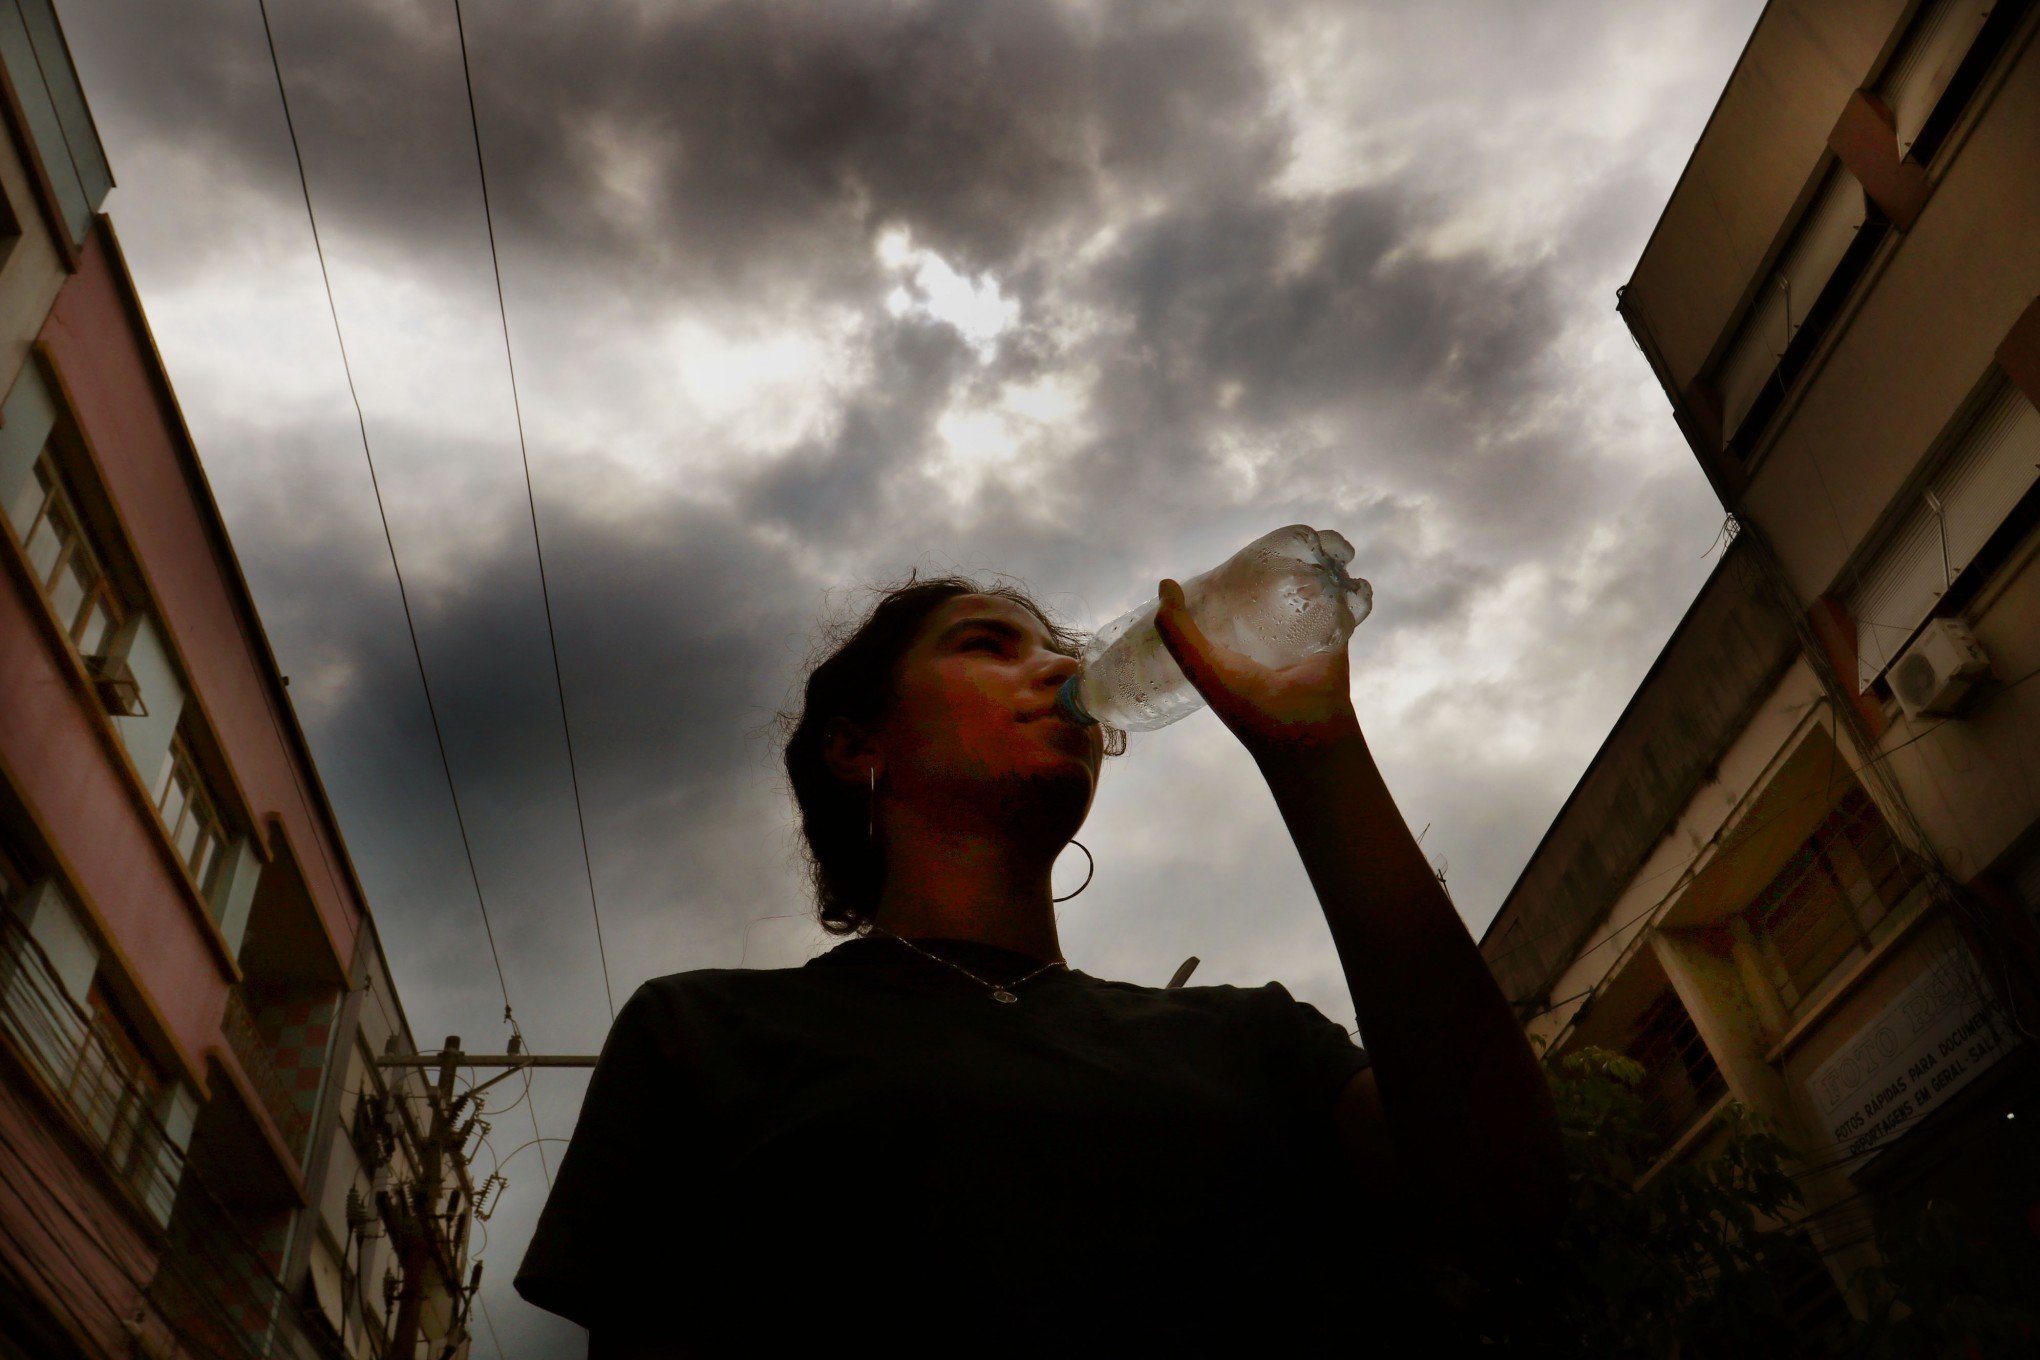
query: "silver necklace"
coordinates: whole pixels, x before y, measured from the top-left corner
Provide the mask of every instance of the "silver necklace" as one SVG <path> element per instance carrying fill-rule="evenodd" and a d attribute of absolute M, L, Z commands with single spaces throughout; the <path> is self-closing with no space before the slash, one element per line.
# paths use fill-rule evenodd
<path fill-rule="evenodd" d="M 1047 963 L 1009 984 L 1001 985 L 988 981 L 958 964 L 924 949 L 892 931 L 873 922 L 873 929 L 897 941 L 917 954 L 952 968 L 987 989 L 993 1000 L 1006 1004 L 1016 1003 L 1018 998 L 1013 990 L 1049 969 L 1068 966 L 1060 959 Z"/>

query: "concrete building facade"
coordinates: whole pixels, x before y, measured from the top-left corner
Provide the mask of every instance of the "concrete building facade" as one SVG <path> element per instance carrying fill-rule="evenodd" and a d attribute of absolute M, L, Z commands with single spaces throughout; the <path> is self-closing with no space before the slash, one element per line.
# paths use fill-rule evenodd
<path fill-rule="evenodd" d="M 362 1054 L 413 1047 L 363 896 L 102 204 L 113 182 L 49 0 L 0 0 L 0 391 L 0 936 L 0 1356 L 382 1357 L 400 1299 L 416 1296 L 434 1356 L 462 1345 L 472 1188 L 456 1155 L 451 1205 L 414 1202 L 436 1092 L 420 1070 L 380 1072 Z M 423 1267 L 404 1272 L 385 1248 L 390 1238 L 427 1240 Z"/>
<path fill-rule="evenodd" d="M 2040 932 L 2040 250 L 2040 10 L 2027 0 L 1774 0 L 1763 13 L 1618 304 L 1732 524 L 1723 559 L 1548 833 L 1482 941 L 1491 968 L 1554 1057 L 1591 1043 L 1641 1059 L 1663 1166 L 1717 1147 L 1726 1103 L 1739 1100 L 1772 1120 L 1794 1150 L 1810 1267 L 1798 1285 L 1809 1317 L 1860 1306 L 1855 1272 L 1876 1259 L 1876 1229 L 1903 1224 L 1931 1198 L 1955 1205 L 2040 1292 Z"/>

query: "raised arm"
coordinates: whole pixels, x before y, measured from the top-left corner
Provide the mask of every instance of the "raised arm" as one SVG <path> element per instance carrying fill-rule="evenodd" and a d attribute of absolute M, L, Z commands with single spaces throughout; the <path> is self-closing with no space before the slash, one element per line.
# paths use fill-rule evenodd
<path fill-rule="evenodd" d="M 1275 670 L 1206 639 L 1183 606 L 1180 586 L 1164 580 L 1157 629 L 1186 675 L 1253 756 L 1267 781 L 1325 912 L 1373 1066 L 1358 1076 L 1339 1106 L 1343 1140 L 1365 1177 L 1391 1173 L 1409 1186 L 1445 1244 L 1483 1265 L 1550 1241 L 1566 1209 L 1562 1146 L 1551 1094 L 1533 1053 L 1468 931 L 1433 874 L 1373 761 L 1351 702 L 1348 657 L 1343 649 Z"/>
<path fill-rule="evenodd" d="M 1565 1209 L 1565 1188 L 1560 1135 L 1549 1088 L 1527 1041 L 1470 935 L 1426 862 L 1371 758 L 1356 721 L 1348 734 L 1320 749 L 1256 753 L 1325 913 L 1373 1065 L 1354 1080 L 1373 1079 L 1398 1170 L 1442 1216 L 1446 1227 L 1469 1236 L 1468 1246 L 1529 1250 L 1551 1238 Z M 1368 1117 L 1366 1092 L 1352 1092 L 1340 1105 L 1345 1120 Z M 1351 1148 L 1356 1130 L 1343 1131 Z"/>

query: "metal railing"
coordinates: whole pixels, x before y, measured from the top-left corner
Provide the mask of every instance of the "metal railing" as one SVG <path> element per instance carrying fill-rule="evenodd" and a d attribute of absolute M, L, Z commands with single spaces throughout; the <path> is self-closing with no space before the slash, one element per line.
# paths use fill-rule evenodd
<path fill-rule="evenodd" d="M 1898 842 L 1866 794 L 1853 787 L 1751 902 L 1736 915 L 1748 931 L 1779 1001 L 1789 1014 L 1799 1015 L 1823 993 L 1823 984 L 1843 961 L 1872 951 L 1880 924 L 1897 910 L 1922 883 L 1925 870 Z"/>
<path fill-rule="evenodd" d="M 134 1279 L 171 1329 L 196 1354 L 228 1360 L 344 1360 L 344 1354 L 317 1334 L 237 1222 L 168 1135 L 151 1103 L 148 1083 L 93 1025 L 91 1016 L 68 994 L 48 956 L 15 914 L 0 909 L 0 1043 L 59 1100 L 68 1123 L 149 1220 L 157 1261 L 152 1279 Z M 132 1263 L 108 1257 L 107 1265 L 126 1273 Z"/>
<path fill-rule="evenodd" d="M 1638 1022 L 1629 1046 L 1629 1054 L 1646 1069 L 1639 1091 L 1642 1098 L 1644 1123 L 1649 1133 L 1648 1150 L 1653 1156 L 1666 1152 L 1728 1089 L 1713 1057 L 1676 994 L 1667 988 L 1652 1002 Z"/>
<path fill-rule="evenodd" d="M 0 911 L 0 1029 L 24 1062 L 66 1104 L 77 1132 L 160 1227 L 167 1223 L 181 1173 L 181 1160 L 150 1106 L 145 1084 L 124 1056 L 94 1029 L 91 1016 L 69 996 L 43 948 L 14 914 Z"/>

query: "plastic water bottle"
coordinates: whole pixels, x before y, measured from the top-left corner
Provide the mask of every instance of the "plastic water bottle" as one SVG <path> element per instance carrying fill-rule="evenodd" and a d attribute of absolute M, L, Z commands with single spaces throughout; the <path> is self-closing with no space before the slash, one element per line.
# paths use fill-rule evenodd
<path fill-rule="evenodd" d="M 1354 628 L 1372 611 L 1372 585 L 1345 572 L 1355 550 L 1341 534 L 1296 523 L 1268 533 L 1211 570 L 1182 582 L 1186 608 L 1209 638 L 1275 668 L 1293 664 L 1310 655 L 1344 647 Z M 1083 667 L 1059 691 L 1056 704 L 1064 717 L 1080 726 L 1103 722 L 1130 732 L 1156 730 L 1196 711 L 1205 701 L 1171 657 L 1156 628 L 1157 596 L 1092 634 L 1082 649 Z"/>

